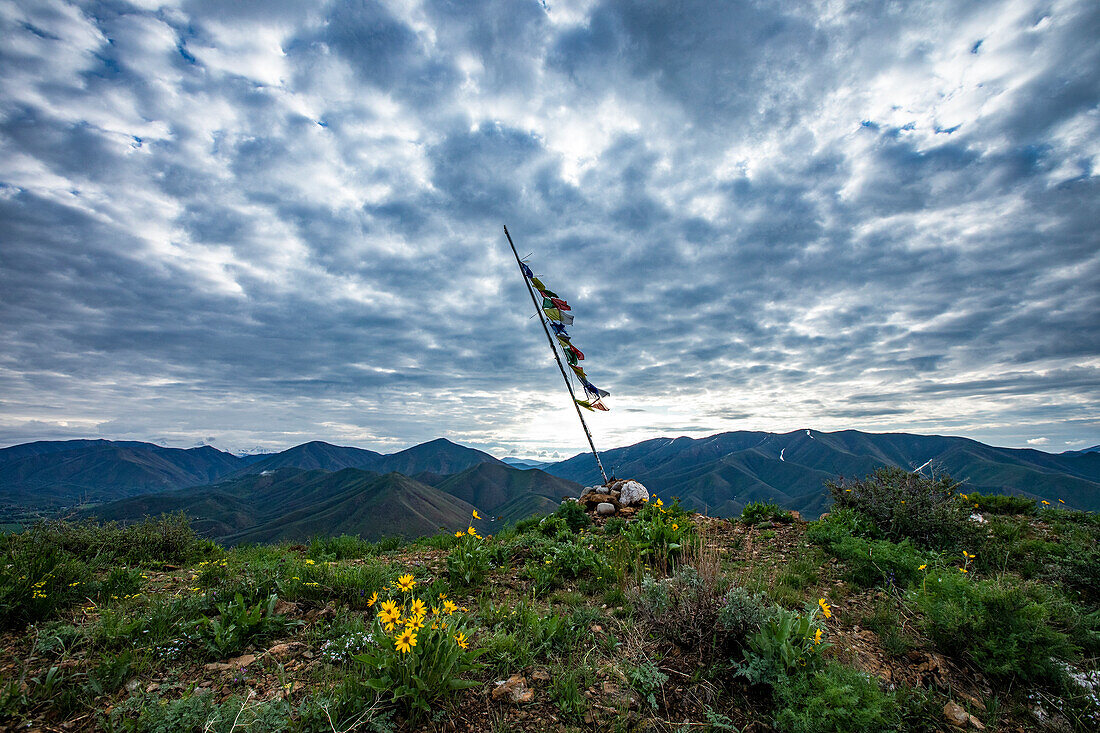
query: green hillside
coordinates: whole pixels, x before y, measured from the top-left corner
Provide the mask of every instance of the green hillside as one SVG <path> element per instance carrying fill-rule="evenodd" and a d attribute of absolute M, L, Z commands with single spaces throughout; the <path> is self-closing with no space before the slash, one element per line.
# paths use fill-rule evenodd
<path fill-rule="evenodd" d="M 964 438 L 905 434 L 873 434 L 850 430 L 831 433 L 800 429 L 786 434 L 740 431 L 699 438 L 659 438 L 601 452 L 604 465 L 617 476 L 637 479 L 651 489 L 680 498 L 686 507 L 723 516 L 737 515 L 749 501 L 769 500 L 812 517 L 818 515 L 829 503 L 821 488 L 823 481 L 848 476 L 861 476 L 885 465 L 911 470 L 930 465 L 937 472 L 949 472 L 973 491 L 1016 494 L 1056 501 L 1081 509 L 1100 510 L 1100 453 L 1049 454 L 1040 451 L 997 448 Z M 588 485 L 602 481 L 590 454 L 581 454 L 545 468 L 549 473 Z"/>

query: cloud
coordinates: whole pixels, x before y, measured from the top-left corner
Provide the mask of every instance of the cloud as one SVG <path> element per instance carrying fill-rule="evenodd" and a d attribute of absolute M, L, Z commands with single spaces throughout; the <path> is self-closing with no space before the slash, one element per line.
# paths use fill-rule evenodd
<path fill-rule="evenodd" d="M 1090 2 L 893 5 L 855 2 L 822 14 L 808 7 L 637 4 L 619 0 L 459 4 L 447 2 L 75 4 L 54 0 L 0 11 L 0 254 L 0 439 L 10 442 L 79 435 L 275 448 L 317 438 L 387 450 L 442 435 L 504 454 L 585 448 L 502 234 L 504 222 L 539 274 L 575 307 L 574 337 L 592 381 L 613 392 L 614 410 L 591 420 L 599 443 L 606 447 L 682 430 L 842 428 L 955 432 L 1005 445 L 1027 445 L 1038 433 L 1053 441 L 1099 443 L 1100 255 L 1094 221 L 1098 198 L 1100 9 Z"/>

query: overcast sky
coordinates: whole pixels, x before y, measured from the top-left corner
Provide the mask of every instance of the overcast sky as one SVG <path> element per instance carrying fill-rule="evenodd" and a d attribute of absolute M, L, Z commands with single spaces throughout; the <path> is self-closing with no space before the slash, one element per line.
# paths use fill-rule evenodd
<path fill-rule="evenodd" d="M 592 382 L 611 393 L 612 411 L 590 419 L 598 447 L 729 430 L 854 429 L 963 435 L 998 445 L 1060 451 L 1100 443 L 1100 8 L 1096 0 L 1037 2 L 716 2 L 462 1 L 309 3 L 300 0 L 76 2 L 0 0 L 0 444 L 75 437 L 152 440 L 166 445 L 280 449 L 313 439 L 390 451 L 440 436 L 503 455 L 572 455 L 585 443 L 501 228 L 506 223 L 536 273 L 575 308 L 573 334 Z"/>

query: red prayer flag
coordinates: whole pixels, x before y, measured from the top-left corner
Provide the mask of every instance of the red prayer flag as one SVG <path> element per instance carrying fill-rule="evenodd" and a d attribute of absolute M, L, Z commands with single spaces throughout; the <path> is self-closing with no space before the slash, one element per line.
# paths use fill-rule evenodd
<path fill-rule="evenodd" d="M 584 360 L 585 356 L 579 349 L 570 343 L 567 348 L 576 356 L 578 360 Z"/>
<path fill-rule="evenodd" d="M 571 310 L 571 308 L 565 300 L 559 298 L 551 297 L 550 299 L 554 304 L 557 307 L 561 310 Z"/>

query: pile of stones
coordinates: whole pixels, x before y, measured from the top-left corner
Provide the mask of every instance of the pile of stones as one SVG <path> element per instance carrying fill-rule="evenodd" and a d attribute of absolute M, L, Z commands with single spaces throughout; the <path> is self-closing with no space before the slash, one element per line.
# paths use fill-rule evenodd
<path fill-rule="evenodd" d="M 629 516 L 637 512 L 650 497 L 648 490 L 639 482 L 632 480 L 612 479 L 607 485 L 586 487 L 581 493 L 577 501 L 583 505 L 588 511 L 593 512 L 600 516 Z"/>

